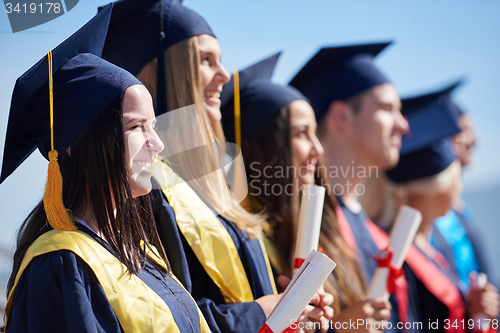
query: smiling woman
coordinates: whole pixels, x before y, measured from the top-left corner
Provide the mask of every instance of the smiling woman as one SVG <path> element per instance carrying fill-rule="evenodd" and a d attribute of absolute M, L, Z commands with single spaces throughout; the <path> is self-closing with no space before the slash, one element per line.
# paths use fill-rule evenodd
<path fill-rule="evenodd" d="M 130 73 L 100 58 L 105 34 L 113 5 L 109 5 L 87 24 L 37 63 L 18 79 L 13 95 L 4 161 L 1 178 L 6 179 L 36 148 L 50 159 L 46 190 L 43 198 L 25 220 L 19 231 L 12 273 L 8 283 L 8 299 L 6 311 L 6 332 L 50 331 L 55 332 L 122 332 L 155 331 L 210 332 L 195 302 L 172 274 L 155 226 L 149 194 L 151 173 L 147 170 L 163 146 L 153 128 L 155 120 L 150 96 L 142 84 Z"/>
<path fill-rule="evenodd" d="M 125 159 L 130 179 L 130 184 L 133 197 L 148 194 L 151 189 L 152 163 L 164 147 L 162 142 L 159 138 L 154 129 L 156 122 L 154 111 L 151 98 L 146 88 L 141 85 L 135 85 L 127 89 L 124 96 L 123 105 L 123 116 L 125 149 L 126 155 Z"/>

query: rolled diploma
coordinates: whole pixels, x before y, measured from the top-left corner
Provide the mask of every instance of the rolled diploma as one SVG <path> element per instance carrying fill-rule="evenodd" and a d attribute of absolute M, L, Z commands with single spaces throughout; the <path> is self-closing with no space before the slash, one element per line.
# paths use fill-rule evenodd
<path fill-rule="evenodd" d="M 416 209 L 403 205 L 400 209 L 398 213 L 393 227 L 390 236 L 389 246 L 393 249 L 393 255 L 391 262 L 397 269 L 401 268 L 407 253 L 409 247 L 412 243 L 419 226 L 422 219 L 421 213 Z M 390 271 L 388 267 L 378 267 L 375 272 L 369 287 L 367 294 L 369 299 L 384 297 L 384 298 L 388 299 L 389 295 L 387 289 L 387 281 Z"/>
<path fill-rule="evenodd" d="M 289 327 L 299 316 L 323 283 L 335 267 L 336 263 L 323 254 L 313 250 L 311 252 L 286 289 L 267 320 L 266 323 L 273 332 L 280 333 Z"/>
<path fill-rule="evenodd" d="M 314 185 L 305 185 L 303 189 L 300 208 L 294 259 L 294 276 L 298 270 L 298 268 L 295 264 L 296 260 L 305 259 L 313 249 L 317 250 L 318 246 L 323 210 L 325 194 L 325 187 Z"/>
<path fill-rule="evenodd" d="M 471 287 L 476 288 L 483 288 L 487 285 L 488 281 L 488 276 L 484 273 L 479 273 L 476 278 L 476 279 L 472 281 L 471 286 Z M 474 315 L 473 317 L 474 325 L 479 320 L 480 320 L 480 324 L 478 328 L 483 332 L 488 330 L 490 322 L 488 321 L 486 316 L 480 314 L 478 315 Z"/>

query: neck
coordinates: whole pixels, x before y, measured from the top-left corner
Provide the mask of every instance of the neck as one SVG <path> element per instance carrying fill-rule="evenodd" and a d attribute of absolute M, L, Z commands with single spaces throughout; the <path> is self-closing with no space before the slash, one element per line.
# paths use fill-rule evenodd
<path fill-rule="evenodd" d="M 364 185 L 369 175 L 370 169 L 365 160 L 358 155 L 355 150 L 342 140 L 338 140 L 331 135 L 322 142 L 325 148 L 325 160 L 332 193 L 340 197 L 345 205 L 349 208 L 353 209 L 359 206 L 358 200 L 358 196 L 364 193 Z"/>
<path fill-rule="evenodd" d="M 415 243 L 421 250 L 429 255 L 430 237 L 433 227 L 435 219 L 440 216 L 436 212 L 436 208 L 435 201 L 431 195 L 430 197 L 424 196 L 410 199 L 409 198 L 408 205 L 420 211 L 422 215 L 422 220 L 418 230 L 415 237 Z"/>
<path fill-rule="evenodd" d="M 76 212 L 75 213 L 74 215 L 79 218 L 87 224 L 97 235 L 103 239 L 105 239 L 105 238 L 100 229 L 97 221 L 90 207 L 90 205 L 85 205 L 85 210 Z M 116 209 L 115 211 L 115 217 L 116 215 Z"/>

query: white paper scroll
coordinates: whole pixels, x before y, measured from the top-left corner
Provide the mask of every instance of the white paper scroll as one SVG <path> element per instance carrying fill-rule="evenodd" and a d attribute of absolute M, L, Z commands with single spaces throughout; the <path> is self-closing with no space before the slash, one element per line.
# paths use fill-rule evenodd
<path fill-rule="evenodd" d="M 273 332 L 278 333 L 282 332 L 294 323 L 335 267 L 336 263 L 323 254 L 316 251 L 312 250 L 286 289 L 267 320 L 266 323 Z"/>
<path fill-rule="evenodd" d="M 487 285 L 488 281 L 488 276 L 484 273 L 479 273 L 471 282 L 471 288 L 483 288 Z M 473 316 L 474 326 L 479 320 L 479 327 L 482 332 L 486 332 L 487 331 L 489 327 L 490 321 L 488 321 L 486 316 L 484 315 L 478 314 L 480 315 L 475 315 Z"/>
<path fill-rule="evenodd" d="M 325 187 L 314 185 L 305 185 L 302 190 L 302 194 L 300 208 L 296 242 L 294 258 L 294 275 L 295 275 L 304 259 L 310 254 L 311 250 L 317 250 L 318 246 L 323 210 L 325 194 Z"/>
<path fill-rule="evenodd" d="M 408 249 L 412 243 L 419 226 L 422 219 L 421 213 L 416 209 L 406 206 L 402 206 L 399 211 L 390 235 L 389 247 L 393 248 L 393 255 L 391 262 L 397 269 L 401 268 L 407 253 Z M 384 298 L 388 299 L 389 295 L 387 289 L 387 280 L 389 276 L 390 270 L 388 267 L 379 267 L 375 272 L 369 287 L 367 294 L 369 299 L 384 297 Z M 384 255 L 388 255 L 387 251 Z"/>

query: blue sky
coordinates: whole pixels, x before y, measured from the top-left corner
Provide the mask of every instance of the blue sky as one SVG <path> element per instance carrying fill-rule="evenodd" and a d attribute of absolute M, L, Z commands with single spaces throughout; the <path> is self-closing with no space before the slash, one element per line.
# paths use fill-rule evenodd
<path fill-rule="evenodd" d="M 321 46 L 393 40 L 394 44 L 377 58 L 377 62 L 395 84 L 403 97 L 439 88 L 465 75 L 468 83 L 456 91 L 455 100 L 475 117 L 480 144 L 475 153 L 475 163 L 465 174 L 465 188 L 478 189 L 500 183 L 500 132 L 498 128 L 500 121 L 500 36 L 500 0 L 423 0 L 419 1 L 391 0 L 353 0 L 349 1 L 317 0 L 255 0 L 249 1 L 223 0 L 185 0 L 184 4 L 204 16 L 218 37 L 223 53 L 223 62 L 228 70 L 240 69 L 279 50 L 284 51 L 273 78 L 276 83 L 287 83 L 300 68 Z M 97 7 L 108 2 L 93 0 L 82 0 L 70 12 L 52 21 L 24 32 L 12 34 L 6 12 L 0 11 L 0 153 L 2 156 L 11 95 L 16 79 L 37 61 L 80 27 L 96 13 Z M 0 243 L 8 243 L 23 219 L 41 197 L 48 165 L 37 150 L 15 173 L 0 186 L 0 207 L 2 211 L 0 226 Z"/>

